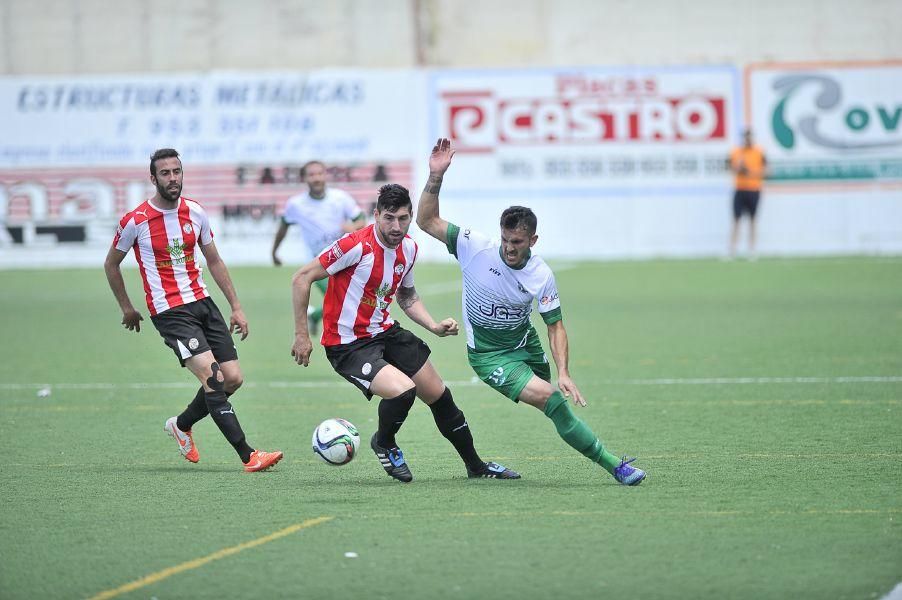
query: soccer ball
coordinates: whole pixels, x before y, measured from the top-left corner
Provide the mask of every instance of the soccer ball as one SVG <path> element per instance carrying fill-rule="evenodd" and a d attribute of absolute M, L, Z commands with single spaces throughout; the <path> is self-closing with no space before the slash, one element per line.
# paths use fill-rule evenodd
<path fill-rule="evenodd" d="M 346 420 L 339 418 L 332 418 L 324 421 L 315 428 L 312 438 L 312 447 L 315 454 L 326 463 L 335 466 L 339 466 L 349 463 L 357 453 L 360 445 L 360 436 L 355 426 Z"/>

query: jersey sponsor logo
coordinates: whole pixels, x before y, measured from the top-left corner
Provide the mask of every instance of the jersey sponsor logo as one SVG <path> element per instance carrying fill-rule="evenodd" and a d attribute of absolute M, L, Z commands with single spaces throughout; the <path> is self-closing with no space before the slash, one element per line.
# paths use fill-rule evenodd
<path fill-rule="evenodd" d="M 184 251 L 185 247 L 183 241 L 177 238 L 172 238 L 171 242 L 167 245 L 166 250 L 174 260 L 184 256 Z"/>
<path fill-rule="evenodd" d="M 383 311 L 387 309 L 389 303 L 384 298 L 390 293 L 391 287 L 387 282 L 383 282 L 375 292 L 376 296 L 375 298 L 369 298 L 365 296 L 361 299 L 361 304 L 377 308 Z"/>
<path fill-rule="evenodd" d="M 166 267 L 171 266 L 174 264 L 183 264 L 194 261 L 193 259 L 185 255 L 185 251 L 186 247 L 180 238 L 172 238 L 166 249 L 171 256 L 171 260 L 165 261 L 156 261 L 158 266 Z"/>
<path fill-rule="evenodd" d="M 147 217 L 146 211 L 135 211 L 135 214 L 139 214 L 145 217 Z"/>
<path fill-rule="evenodd" d="M 521 320 L 527 316 L 527 312 L 524 308 L 493 304 L 487 305 L 480 305 L 478 309 L 482 315 L 496 319 L 503 320 Z"/>
<path fill-rule="evenodd" d="M 546 305 L 552 302 L 553 302 L 559 298 L 559 294 L 557 292 L 549 296 L 543 296 L 540 301 L 541 305 Z"/>
<path fill-rule="evenodd" d="M 488 271 L 499 277 L 501 276 L 501 272 L 498 270 L 494 268 L 490 267 Z"/>
<path fill-rule="evenodd" d="M 191 223 L 185 223 L 184 227 L 183 225 L 183 230 L 185 234 L 189 234 L 190 235 L 193 231 L 193 229 Z"/>

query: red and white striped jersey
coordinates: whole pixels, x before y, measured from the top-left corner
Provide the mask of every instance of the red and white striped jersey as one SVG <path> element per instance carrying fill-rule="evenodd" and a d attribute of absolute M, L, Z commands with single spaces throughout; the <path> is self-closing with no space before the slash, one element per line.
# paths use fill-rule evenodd
<path fill-rule="evenodd" d="M 152 316 L 174 307 L 200 300 L 209 296 L 202 278 L 202 269 L 194 259 L 199 237 L 200 244 L 207 245 L 213 241 L 213 235 L 207 215 L 201 206 L 193 200 L 181 197 L 176 208 L 168 210 L 158 209 L 149 199 L 122 217 L 112 245 L 117 249 L 126 253 L 133 247 L 143 280 L 147 305 Z"/>
<path fill-rule="evenodd" d="M 322 251 L 318 259 L 330 276 L 324 302 L 322 345 L 329 346 L 350 343 L 358 339 L 370 338 L 388 329 L 394 322 L 389 313 L 389 307 L 399 286 L 410 287 L 414 286 L 413 268 L 418 250 L 417 244 L 407 235 L 396 249 L 388 248 L 378 239 L 374 224 L 354 232 L 347 234 Z"/>

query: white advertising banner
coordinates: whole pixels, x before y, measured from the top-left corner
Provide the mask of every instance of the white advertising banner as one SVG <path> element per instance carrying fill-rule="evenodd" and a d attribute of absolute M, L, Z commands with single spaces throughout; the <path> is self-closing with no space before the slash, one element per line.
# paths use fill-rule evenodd
<path fill-rule="evenodd" d="M 769 159 L 771 181 L 867 182 L 902 181 L 902 61 L 881 63 L 824 63 L 753 65 L 748 69 L 747 105 L 752 126 Z"/>
<path fill-rule="evenodd" d="M 374 201 L 377 188 L 388 180 L 412 186 L 410 150 L 424 134 L 420 124 L 425 122 L 423 75 L 417 71 L 327 70 L 304 73 L 292 72 L 90 76 L 80 77 L 0 77 L 0 111 L 4 122 L 0 145 L 0 226 L 0 243 L 8 247 L 0 263 L 52 263 L 53 249 L 63 247 L 62 261 L 77 260 L 71 251 L 84 247 L 108 247 L 118 218 L 153 193 L 148 180 L 149 156 L 160 147 L 173 147 L 181 153 L 185 169 L 184 195 L 198 200 L 212 216 L 220 242 L 239 241 L 249 262 L 265 262 L 276 219 L 288 197 L 305 190 L 299 167 L 312 158 L 327 162 L 333 184 L 351 193 L 365 209 Z M 246 242 L 264 241 L 260 248 Z M 84 260 L 94 262 L 96 251 Z"/>
<path fill-rule="evenodd" d="M 439 72 L 431 82 L 436 99 L 433 120 L 437 132 L 446 132 L 457 148 L 456 169 L 472 192 L 494 191 L 563 194 L 574 191 L 630 188 L 695 187 L 720 180 L 737 124 L 738 75 L 733 67 L 679 68 L 589 68 L 572 70 Z"/>
<path fill-rule="evenodd" d="M 214 164 L 288 162 L 314 156 L 327 160 L 406 159 L 409 142 L 397 134 L 408 130 L 416 114 L 416 98 L 421 95 L 418 75 L 412 71 L 318 71 L 309 73 L 275 72 L 259 74 L 217 72 L 212 74 L 149 76 L 102 76 L 70 78 L 34 77 L 0 77 L 0 114 L 4 114 L 4 133 L 0 141 L 0 168 L 144 164 L 155 148 L 177 147 L 189 164 Z"/>
<path fill-rule="evenodd" d="M 762 245 L 770 245 L 788 253 L 902 253 L 902 61 L 871 62 L 770 64 L 750 65 L 746 72 L 746 110 L 757 141 L 768 156 L 769 174 L 765 188 L 761 230 Z"/>
<path fill-rule="evenodd" d="M 709 253 L 723 246 L 726 207 L 731 183 L 724 162 L 739 133 L 739 75 L 733 66 L 704 67 L 621 68 L 609 67 L 541 70 L 445 71 L 434 73 L 430 84 L 433 101 L 430 129 L 435 136 L 449 136 L 458 151 L 444 183 L 442 210 L 452 219 L 494 232 L 501 209 L 512 204 L 527 204 L 539 215 L 540 252 L 548 256 L 642 256 Z"/>

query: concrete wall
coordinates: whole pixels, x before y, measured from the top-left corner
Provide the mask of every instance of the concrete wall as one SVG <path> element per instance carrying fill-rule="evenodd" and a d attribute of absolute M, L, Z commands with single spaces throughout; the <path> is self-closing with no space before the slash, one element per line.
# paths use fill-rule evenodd
<path fill-rule="evenodd" d="M 493 0 L 488 2 L 433 0 L 265 0 L 125 0 L 115 3 L 104 0 L 0 0 L 0 75 L 196 71 L 227 69 L 308 69 L 332 66 L 398 68 L 418 66 L 444 67 L 708 64 L 738 64 L 769 60 L 885 59 L 902 57 L 902 3 L 897 0 L 760 0 L 753 2 L 698 0 L 688 3 L 669 0 Z"/>

